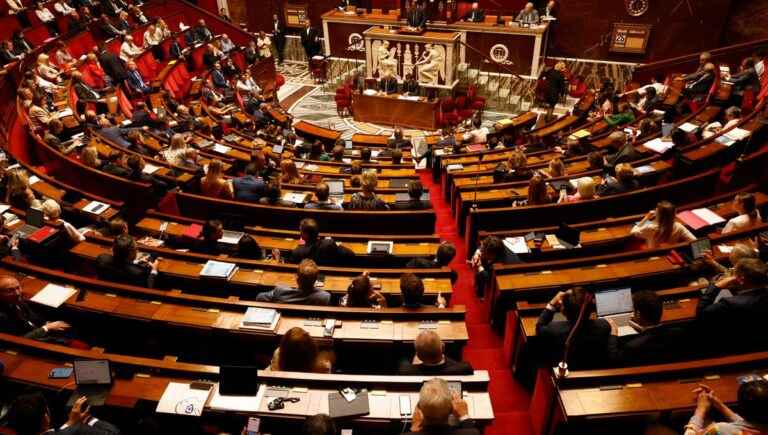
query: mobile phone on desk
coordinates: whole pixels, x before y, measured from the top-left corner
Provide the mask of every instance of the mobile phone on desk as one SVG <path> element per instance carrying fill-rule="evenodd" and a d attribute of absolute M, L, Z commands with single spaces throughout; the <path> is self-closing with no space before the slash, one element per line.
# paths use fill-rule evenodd
<path fill-rule="evenodd" d="M 58 367 L 52 369 L 49 373 L 49 379 L 65 379 L 70 377 L 73 372 L 73 368 L 69 367 Z"/>

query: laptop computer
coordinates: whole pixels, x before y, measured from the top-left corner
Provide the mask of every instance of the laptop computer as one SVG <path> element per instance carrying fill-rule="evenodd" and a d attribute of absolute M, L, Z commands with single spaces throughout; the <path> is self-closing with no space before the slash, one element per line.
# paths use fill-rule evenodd
<path fill-rule="evenodd" d="M 219 394 L 225 396 L 256 396 L 259 388 L 258 367 L 252 366 L 232 366 L 224 365 L 220 367 Z"/>
<path fill-rule="evenodd" d="M 614 321 L 619 328 L 626 326 L 630 326 L 630 321 L 634 314 L 634 308 L 631 288 L 627 287 L 626 288 L 606 289 L 595 293 L 595 299 L 598 318 L 610 319 Z"/>
<path fill-rule="evenodd" d="M 28 208 L 26 211 L 26 223 L 18 228 L 14 233 L 18 235 L 19 238 L 23 239 L 34 233 L 40 229 L 44 224 L 44 215 L 41 209 L 33 208 Z"/>
<path fill-rule="evenodd" d="M 104 404 L 109 394 L 113 381 L 109 360 L 74 360 L 74 368 L 75 380 L 77 387 L 66 405 L 71 407 L 79 397 L 86 396 L 90 406 L 99 406 Z"/>
<path fill-rule="evenodd" d="M 580 244 L 580 231 L 566 224 L 561 223 L 555 233 L 555 235 L 559 240 L 562 245 L 567 249 L 572 249 Z"/>
<path fill-rule="evenodd" d="M 329 188 L 329 195 L 333 196 L 340 195 L 344 195 L 344 184 L 343 180 L 325 180 L 325 182 Z"/>

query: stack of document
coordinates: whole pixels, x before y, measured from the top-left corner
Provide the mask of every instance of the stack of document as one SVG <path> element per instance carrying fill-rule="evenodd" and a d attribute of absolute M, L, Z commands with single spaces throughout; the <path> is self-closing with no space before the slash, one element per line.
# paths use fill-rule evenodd
<path fill-rule="evenodd" d="M 688 122 L 687 122 L 677 127 L 681 130 L 687 133 L 692 133 L 698 130 L 699 126 L 696 125 Z"/>
<path fill-rule="evenodd" d="M 569 138 L 574 139 L 579 139 L 587 137 L 591 135 L 591 134 L 592 133 L 587 130 L 582 129 L 572 133 L 569 137 Z"/>
<path fill-rule="evenodd" d="M 222 154 L 226 154 L 232 149 L 229 147 L 218 143 L 213 146 L 212 150 L 218 153 Z"/>
<path fill-rule="evenodd" d="M 249 307 L 246 312 L 241 323 L 241 327 L 244 328 L 274 329 L 281 314 L 274 309 L 270 309 L 254 307 Z"/>
<path fill-rule="evenodd" d="M 142 171 L 143 173 L 148 174 L 152 174 L 159 170 L 159 167 L 148 163 L 146 163 Z"/>
<path fill-rule="evenodd" d="M 73 112 L 71 108 L 66 108 L 58 112 L 57 113 L 57 117 L 60 118 L 61 118 L 74 115 L 73 114 Z"/>
<path fill-rule="evenodd" d="M 737 127 L 718 137 L 715 141 L 725 146 L 730 146 L 737 142 L 746 138 L 752 133 L 748 130 L 745 130 Z"/>
<path fill-rule="evenodd" d="M 675 144 L 671 141 L 666 141 L 661 138 L 656 138 L 643 144 L 644 147 L 660 154 L 662 154 L 672 148 Z"/>
<path fill-rule="evenodd" d="M 221 279 L 230 280 L 238 268 L 235 264 L 213 260 L 209 260 L 204 266 L 200 273 L 201 277 Z"/>

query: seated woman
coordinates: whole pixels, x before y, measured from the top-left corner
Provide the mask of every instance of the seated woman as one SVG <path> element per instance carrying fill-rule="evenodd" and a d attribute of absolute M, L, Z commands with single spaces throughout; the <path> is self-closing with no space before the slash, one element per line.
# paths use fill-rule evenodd
<path fill-rule="evenodd" d="M 334 358 L 332 353 L 319 350 L 317 345 L 308 332 L 299 327 L 294 327 L 287 331 L 280 341 L 280 345 L 275 351 L 270 364 L 267 370 L 274 371 L 283 371 L 313 373 L 330 373 L 332 368 Z"/>
<path fill-rule="evenodd" d="M 562 158 L 556 157 L 549 161 L 548 168 L 542 172 L 550 178 L 562 177 L 566 175 L 566 170 L 565 165 Z"/>
<path fill-rule="evenodd" d="M 364 172 L 361 177 L 361 191 L 354 193 L 347 208 L 351 210 L 385 210 L 389 209 L 386 203 L 377 196 L 375 192 L 378 182 L 376 174 L 372 172 Z"/>
<path fill-rule="evenodd" d="M 281 174 L 279 179 L 282 184 L 299 184 L 302 182 L 302 178 L 298 171 L 298 170 L 294 161 L 290 159 L 286 159 L 281 161 L 280 166 L 281 170 Z"/>
<path fill-rule="evenodd" d="M 162 158 L 174 166 L 181 166 L 186 154 L 188 148 L 187 143 L 183 135 L 176 133 L 171 138 L 169 147 L 161 151 Z"/>
<path fill-rule="evenodd" d="M 95 146 L 87 146 L 80 152 L 80 161 L 85 165 L 92 168 L 98 169 L 102 169 L 104 164 L 99 157 L 98 150 Z"/>
<path fill-rule="evenodd" d="M 631 230 L 631 235 L 640 238 L 644 240 L 646 248 L 650 249 L 663 245 L 694 241 L 696 238 L 682 223 L 676 221 L 676 209 L 674 205 L 667 201 L 662 201 L 658 203 L 655 211 L 648 212 L 639 223 L 634 226 Z"/>
<path fill-rule="evenodd" d="M 238 258 L 242 258 L 256 260 L 261 260 L 265 257 L 262 249 L 258 242 L 249 234 L 245 234 L 239 241 L 237 245 L 236 255 Z"/>
<path fill-rule="evenodd" d="M 379 291 L 373 290 L 367 271 L 354 279 L 347 290 L 347 294 L 341 298 L 339 305 L 345 307 L 374 308 L 384 308 L 388 305 L 386 299 Z"/>
<path fill-rule="evenodd" d="M 73 243 L 84 241 L 85 237 L 77 231 L 77 229 L 66 221 L 60 218 L 61 214 L 61 207 L 54 199 L 47 199 L 42 203 L 41 208 L 47 222 L 53 225 L 61 225 L 64 229 L 70 241 Z"/>
<path fill-rule="evenodd" d="M 109 82 L 110 78 L 106 75 L 97 58 L 95 53 L 91 52 L 87 54 L 86 60 L 81 68 L 81 70 L 83 77 L 83 81 L 88 85 L 98 91 L 100 91 L 110 86 Z"/>
<path fill-rule="evenodd" d="M 698 388 L 693 391 L 697 393 L 697 406 L 694 414 L 685 427 L 684 435 L 730 435 L 765 434 L 768 430 L 768 381 L 758 377 L 744 382 L 740 380 L 736 396 L 739 414 L 730 409 L 714 392 L 708 385 L 699 384 Z M 707 424 L 709 414 L 713 410 L 722 417 L 727 421 L 721 422 L 712 422 Z"/>
<path fill-rule="evenodd" d="M 759 224 L 761 219 L 760 213 L 757 209 L 755 196 L 751 193 L 738 193 L 734 199 L 733 208 L 739 212 L 739 215 L 729 220 L 721 232 L 725 234 L 750 228 Z"/>
<path fill-rule="evenodd" d="M 494 183 L 517 181 L 530 179 L 533 174 L 531 170 L 527 168 L 527 159 L 524 153 L 519 150 L 514 150 L 506 163 L 502 162 L 496 168 L 493 175 Z"/>
<path fill-rule="evenodd" d="M 202 195 L 222 199 L 234 199 L 234 192 L 231 182 L 225 179 L 223 175 L 223 164 L 219 159 L 214 159 L 209 164 L 207 173 L 200 181 L 200 189 Z"/>
<path fill-rule="evenodd" d="M 57 65 L 63 70 L 67 70 L 71 69 L 76 62 L 69 52 L 67 45 L 62 41 L 57 42 L 57 48 L 55 52 L 55 60 Z"/>
<path fill-rule="evenodd" d="M 5 191 L 6 195 L 5 202 L 8 203 L 13 207 L 21 210 L 25 210 L 30 207 L 40 207 L 40 202 L 36 198 L 34 193 L 30 187 L 28 174 L 26 170 L 22 168 L 15 168 L 6 172 L 5 177 Z"/>
<path fill-rule="evenodd" d="M 712 279 L 712 281 L 716 281 L 720 278 L 731 276 L 734 274 L 735 267 L 741 260 L 749 258 L 758 258 L 758 251 L 753 247 L 746 243 L 736 243 L 733 247 L 728 256 L 728 260 L 730 267 L 727 267 L 718 262 L 710 253 L 705 253 L 703 257 L 706 264 L 710 266 L 715 275 Z"/>
<path fill-rule="evenodd" d="M 513 203 L 513 206 L 532 206 L 550 204 L 554 201 L 549 193 L 548 188 L 543 176 L 539 173 L 535 173 L 531 178 L 529 182 L 527 198 L 523 200 L 518 200 Z"/>
<path fill-rule="evenodd" d="M 595 183 L 593 177 L 582 177 L 577 180 L 577 192 L 573 195 L 567 195 L 567 191 L 564 189 L 560 191 L 559 203 L 570 202 L 575 202 L 592 199 L 595 197 Z"/>
<path fill-rule="evenodd" d="M 35 71 L 37 75 L 48 81 L 53 83 L 57 83 L 61 82 L 61 71 L 57 67 L 50 63 L 49 55 L 42 53 L 38 55 L 37 64 Z"/>

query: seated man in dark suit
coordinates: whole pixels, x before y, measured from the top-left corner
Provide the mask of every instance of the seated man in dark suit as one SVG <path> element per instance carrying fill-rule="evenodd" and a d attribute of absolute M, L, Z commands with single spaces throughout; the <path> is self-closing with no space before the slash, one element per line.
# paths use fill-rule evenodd
<path fill-rule="evenodd" d="M 410 431 L 407 435 L 421 434 L 442 435 L 480 435 L 480 431 L 476 429 L 474 421 L 469 418 L 468 404 L 457 395 L 451 393 L 445 380 L 437 378 L 425 381 L 421 389 L 417 405 L 414 411 Z M 450 425 L 451 416 L 459 423 L 455 426 Z"/>
<path fill-rule="evenodd" d="M 764 321 L 768 315 L 768 278 L 766 265 L 760 259 L 748 258 L 740 260 L 736 265 L 734 273 L 710 284 L 702 295 L 697 308 L 697 318 L 708 333 L 708 336 L 739 349 L 749 349 L 764 348 L 768 341 L 762 333 L 756 333 L 762 330 Z M 719 294 L 727 289 L 734 295 L 717 299 Z"/>
<path fill-rule="evenodd" d="M 128 69 L 126 83 L 131 90 L 136 93 L 141 93 L 145 94 L 151 92 L 151 88 L 147 85 L 137 68 L 136 62 L 131 61 L 127 63 Z"/>
<path fill-rule="evenodd" d="M 280 285 L 276 286 L 273 290 L 261 293 L 257 295 L 256 300 L 262 302 L 287 303 L 314 305 L 330 305 L 331 294 L 315 287 L 319 273 L 319 270 L 315 262 L 309 259 L 305 259 L 299 264 L 296 278 L 297 288 L 291 288 Z"/>
<path fill-rule="evenodd" d="M 425 201 L 421 199 L 424 190 L 421 182 L 417 180 L 408 183 L 408 190 L 409 200 L 402 202 L 396 202 L 394 208 L 400 210 L 420 210 L 431 209 L 432 205 L 430 201 Z"/>
<path fill-rule="evenodd" d="M 426 26 L 427 18 L 425 13 L 423 9 L 416 4 L 415 2 L 411 1 L 406 12 L 406 17 L 407 25 L 412 28 L 418 29 L 422 29 Z"/>
<path fill-rule="evenodd" d="M 615 177 L 606 176 L 601 184 L 597 188 L 597 194 L 601 197 L 629 192 L 638 188 L 639 186 L 634 174 L 634 170 L 629 163 L 619 163 L 615 169 Z"/>
<path fill-rule="evenodd" d="M 315 193 L 316 200 L 306 204 L 304 208 L 307 209 L 335 210 L 341 210 L 342 206 L 329 200 L 330 193 L 329 186 L 325 183 L 320 182 L 317 186 Z"/>
<path fill-rule="evenodd" d="M 457 375 L 470 375 L 474 372 L 470 364 L 463 362 L 458 362 L 449 358 L 444 355 L 444 345 L 437 333 L 428 329 L 419 333 L 415 341 L 415 356 L 412 362 L 407 361 L 400 365 L 398 372 L 399 375 L 444 376 Z"/>
<path fill-rule="evenodd" d="M 483 22 L 485 19 L 484 9 L 479 8 L 479 2 L 473 2 L 470 10 L 463 18 L 464 21 L 477 22 Z"/>
<path fill-rule="evenodd" d="M 388 140 L 388 147 L 393 148 L 400 149 L 405 148 L 412 147 L 412 144 L 410 140 L 404 138 L 402 129 L 398 127 L 393 130 L 393 138 Z"/>
<path fill-rule="evenodd" d="M 608 342 L 609 350 L 611 358 L 616 364 L 630 366 L 637 366 L 671 361 L 682 356 L 683 352 L 681 348 L 685 343 L 683 329 L 672 325 L 661 324 L 663 312 L 663 304 L 654 291 L 640 291 L 632 295 L 633 303 L 635 311 L 634 322 L 642 328 L 639 334 L 626 337 L 626 341 L 618 336 L 618 327 L 610 320 L 612 334 Z"/>
<path fill-rule="evenodd" d="M 705 97 L 709 92 L 716 78 L 715 65 L 712 63 L 708 63 L 704 65 L 703 74 L 694 80 L 686 82 L 686 85 L 683 91 L 683 93 L 686 97 L 694 99 L 700 99 Z"/>
<path fill-rule="evenodd" d="M 406 265 L 407 268 L 436 268 L 449 267 L 449 265 L 456 256 L 456 248 L 454 244 L 450 242 L 442 242 L 437 249 L 434 260 L 420 257 L 409 261 Z M 458 278 L 457 272 L 451 269 L 451 281 L 454 285 Z"/>
<path fill-rule="evenodd" d="M 39 393 L 26 393 L 15 398 L 10 407 L 7 416 L 8 426 L 18 434 L 74 435 L 118 435 L 122 432 L 109 422 L 91 416 L 87 398 L 83 396 L 74 403 L 68 415 L 67 421 L 58 429 L 53 427 L 51 413 L 43 395 Z"/>
<path fill-rule="evenodd" d="M 414 75 L 410 74 L 406 74 L 403 86 L 403 93 L 405 93 L 414 96 L 418 96 L 420 93 L 420 86 Z"/>
<path fill-rule="evenodd" d="M 498 263 L 502 264 L 521 263 L 520 259 L 504 247 L 502 240 L 494 236 L 489 236 L 482 240 L 479 247 L 473 256 L 471 262 L 471 266 L 475 272 L 475 285 L 476 293 L 479 298 L 484 298 L 486 289 L 491 277 L 491 273 L 494 264 Z"/>
<path fill-rule="evenodd" d="M 56 342 L 61 342 L 62 333 L 70 329 L 70 325 L 62 321 L 48 322 L 23 300 L 21 286 L 17 279 L 10 275 L 1 275 L 0 280 L 0 332 L 37 340 Z"/>
<path fill-rule="evenodd" d="M 409 308 L 419 308 L 432 306 L 436 306 L 439 308 L 445 308 L 447 305 L 447 301 L 439 294 L 437 298 L 436 303 L 432 305 L 424 304 L 424 290 L 425 292 L 423 281 L 417 276 L 412 273 L 404 273 L 400 279 L 400 289 L 401 293 L 402 307 Z"/>
<path fill-rule="evenodd" d="M 379 89 L 380 92 L 388 94 L 397 93 L 398 91 L 398 82 L 395 77 L 390 75 L 391 76 L 384 77 L 380 80 Z"/>
<path fill-rule="evenodd" d="M 224 233 L 223 224 L 220 220 L 212 219 L 213 220 L 208 220 L 203 224 L 201 232 L 202 238 L 197 240 L 196 241 L 193 248 L 194 252 L 217 256 L 221 254 L 222 250 L 219 244 L 219 240 L 223 237 Z"/>
<path fill-rule="evenodd" d="M 609 141 L 610 139 L 609 148 L 615 151 L 614 153 L 606 155 L 605 161 L 608 166 L 615 166 L 620 163 L 629 162 L 638 159 L 641 155 L 635 150 L 634 137 L 633 140 L 628 140 L 626 133 L 619 131 L 615 131 L 608 136 Z"/>
<path fill-rule="evenodd" d="M 96 260 L 96 269 L 99 279 L 118 282 L 141 287 L 152 287 L 157 274 L 158 260 L 156 259 L 150 262 L 149 259 L 142 259 L 137 261 L 138 251 L 134 238 L 126 233 L 115 237 L 112 248 L 112 254 L 100 254 Z"/>
<path fill-rule="evenodd" d="M 211 31 L 207 27 L 204 19 L 200 19 L 194 29 L 196 40 L 201 42 L 205 41 L 209 41 L 213 39 L 213 35 Z"/>
<path fill-rule="evenodd" d="M 548 304 L 538 319 L 536 327 L 537 340 L 541 347 L 541 362 L 546 366 L 552 366 L 562 360 L 566 341 L 580 314 L 582 305 L 586 304 L 584 318 L 578 331 L 574 334 L 571 344 L 567 364 L 573 368 L 588 368 L 604 366 L 608 361 L 608 341 L 611 331 L 609 323 L 603 319 L 590 319 L 590 315 L 595 309 L 593 298 L 582 287 L 576 287 L 565 292 L 559 292 Z M 561 321 L 553 321 L 556 312 L 561 312 L 567 320 Z"/>

